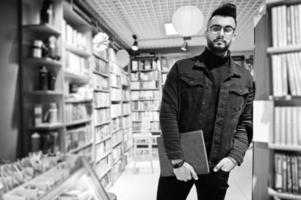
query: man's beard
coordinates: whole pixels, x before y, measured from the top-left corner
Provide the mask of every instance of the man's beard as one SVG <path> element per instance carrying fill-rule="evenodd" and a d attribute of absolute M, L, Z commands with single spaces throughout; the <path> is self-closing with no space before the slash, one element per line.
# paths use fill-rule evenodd
<path fill-rule="evenodd" d="M 220 53 L 226 52 L 229 48 L 230 47 L 230 43 L 227 44 L 226 41 L 225 41 L 222 39 L 218 38 L 213 41 L 207 40 L 207 44 L 208 46 L 213 52 Z M 215 46 L 214 43 L 215 42 L 218 40 L 223 40 L 223 41 L 225 45 L 224 47 Z"/>

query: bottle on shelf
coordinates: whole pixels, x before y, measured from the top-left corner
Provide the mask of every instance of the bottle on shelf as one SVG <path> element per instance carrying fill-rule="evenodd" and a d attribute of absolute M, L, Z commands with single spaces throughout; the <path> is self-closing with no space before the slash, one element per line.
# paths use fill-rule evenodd
<path fill-rule="evenodd" d="M 48 78 L 48 89 L 54 91 L 55 90 L 55 86 L 56 76 L 54 73 L 50 72 Z"/>
<path fill-rule="evenodd" d="M 39 105 L 35 105 L 34 110 L 34 125 L 37 126 L 41 124 L 42 124 L 42 108 L 41 104 L 37 104 Z"/>
<path fill-rule="evenodd" d="M 48 90 L 48 71 L 46 67 L 44 66 L 43 65 L 40 69 L 39 74 L 39 89 L 42 90 Z"/>
<path fill-rule="evenodd" d="M 36 132 L 34 132 L 31 136 L 31 152 L 38 152 L 40 150 L 41 138 L 40 134 Z"/>
<path fill-rule="evenodd" d="M 44 0 L 42 6 L 42 8 L 40 12 L 40 20 L 41 24 L 48 24 L 52 25 L 53 23 L 53 7 L 52 0 Z"/>
<path fill-rule="evenodd" d="M 31 56 L 34 58 L 42 58 L 42 50 L 43 42 L 40 40 L 34 40 L 33 44 L 31 48 Z"/>
<path fill-rule="evenodd" d="M 51 123 L 55 123 L 58 122 L 58 115 L 57 104 L 55 103 L 51 103 L 49 104 L 49 108 L 46 112 L 44 116 L 44 121 L 45 121 L 51 124 Z"/>

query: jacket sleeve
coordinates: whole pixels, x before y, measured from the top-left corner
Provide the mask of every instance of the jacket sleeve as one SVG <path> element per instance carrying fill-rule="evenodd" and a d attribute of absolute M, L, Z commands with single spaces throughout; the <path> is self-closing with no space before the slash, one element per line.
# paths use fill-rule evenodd
<path fill-rule="evenodd" d="M 239 119 L 233 138 L 233 145 L 230 152 L 228 156 L 234 158 L 237 162 L 239 166 L 243 161 L 244 156 L 246 152 L 253 137 L 253 103 L 255 96 L 255 84 L 252 78 L 252 82 L 250 87 L 250 91 L 247 96 L 246 103 L 246 104 Z"/>
<path fill-rule="evenodd" d="M 175 159 L 183 159 L 183 153 L 180 144 L 180 138 L 178 124 L 178 117 L 179 108 L 179 98 L 178 67 L 178 63 L 175 63 L 170 70 L 167 76 L 167 78 L 163 88 L 162 100 L 160 110 L 160 123 L 162 134 L 167 155 L 170 160 Z"/>

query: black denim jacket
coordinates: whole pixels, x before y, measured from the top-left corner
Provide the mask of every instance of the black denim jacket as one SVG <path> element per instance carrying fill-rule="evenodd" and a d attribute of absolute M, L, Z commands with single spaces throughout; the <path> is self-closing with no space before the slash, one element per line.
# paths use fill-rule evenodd
<path fill-rule="evenodd" d="M 163 93 L 160 111 L 160 124 L 167 154 L 169 159 L 183 159 L 183 153 L 180 146 L 179 134 L 184 132 L 201 129 L 206 125 L 204 121 L 208 108 L 207 104 L 210 100 L 212 87 L 212 82 L 207 75 L 202 54 L 200 56 L 182 60 L 176 62 L 169 72 L 163 89 Z M 248 71 L 235 63 L 230 58 L 230 69 L 226 77 L 221 83 L 218 102 L 211 147 L 209 154 L 209 165 L 213 166 L 219 162 L 222 158 L 229 156 L 235 159 L 240 166 L 246 151 L 252 139 L 253 125 L 253 102 L 255 94 L 255 90 L 253 78 Z"/>

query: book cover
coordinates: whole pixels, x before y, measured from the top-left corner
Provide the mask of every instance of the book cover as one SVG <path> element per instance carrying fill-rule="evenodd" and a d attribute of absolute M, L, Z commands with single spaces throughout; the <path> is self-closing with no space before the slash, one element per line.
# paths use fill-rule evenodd
<path fill-rule="evenodd" d="M 193 167 L 197 174 L 205 174 L 209 173 L 209 167 L 206 150 L 202 130 L 195 130 L 197 131 L 193 131 L 182 133 L 180 134 L 181 138 L 181 146 L 184 154 L 184 158 L 186 162 L 190 164 Z M 168 158 L 165 150 L 163 138 L 162 136 L 161 136 L 157 138 L 158 149 L 159 153 L 159 158 L 160 164 L 161 176 L 174 176 L 173 169 L 171 163 L 171 162 Z"/>

